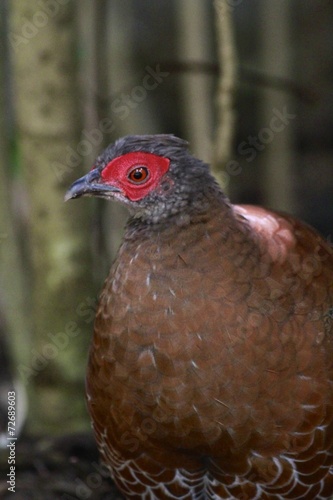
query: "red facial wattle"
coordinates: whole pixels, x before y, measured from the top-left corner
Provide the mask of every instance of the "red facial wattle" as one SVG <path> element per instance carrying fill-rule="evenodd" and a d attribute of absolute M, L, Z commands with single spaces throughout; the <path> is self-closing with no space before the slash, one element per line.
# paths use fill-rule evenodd
<path fill-rule="evenodd" d="M 164 174 L 169 170 L 170 160 L 167 158 L 144 152 L 128 153 L 114 159 L 102 170 L 101 175 L 103 182 L 120 188 L 129 200 L 133 201 L 137 201 L 145 197 L 148 193 L 156 188 L 159 184 Z"/>

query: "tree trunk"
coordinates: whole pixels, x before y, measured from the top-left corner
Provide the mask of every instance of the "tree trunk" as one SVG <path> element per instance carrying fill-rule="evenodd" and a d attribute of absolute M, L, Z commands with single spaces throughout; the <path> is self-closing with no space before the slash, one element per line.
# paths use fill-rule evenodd
<path fill-rule="evenodd" d="M 260 144 L 260 158 L 262 173 L 262 183 L 264 194 L 264 203 L 270 207 L 292 213 L 295 209 L 295 204 L 292 179 L 292 166 L 294 162 L 292 146 L 293 138 L 293 121 L 296 117 L 292 108 L 292 99 L 287 92 L 278 92 L 268 89 L 263 89 L 260 110 L 261 127 L 258 136 L 263 144 Z M 282 0 L 278 2 L 267 2 L 267 0 L 261 0 L 260 9 L 262 22 L 261 27 L 261 56 L 262 66 L 267 74 L 272 76 L 276 75 L 292 80 L 291 67 L 291 34 L 290 30 L 291 4 L 288 0 Z M 282 115 L 286 115 L 282 121 L 276 118 Z"/>
<path fill-rule="evenodd" d="M 28 322 L 28 296 L 26 288 L 27 283 L 23 272 L 22 257 L 19 246 L 18 229 L 18 221 L 16 215 L 13 211 L 13 180 L 10 174 L 10 164 L 8 122 L 5 118 L 6 114 L 5 100 L 8 96 L 1 92 L 0 97 L 0 294 L 4 305 L 8 339 L 12 355 L 18 364 L 27 362 L 31 330 L 31 326 Z M 5 90 L 5 59 L 1 57 L 0 66 L 0 88 Z M 4 48 L 6 42 L 4 28 L 4 12 L 2 7 L 0 17 L 1 44 Z"/>
<path fill-rule="evenodd" d="M 185 138 L 189 140 L 191 152 L 205 161 L 210 163 L 212 159 L 213 121 L 213 80 L 210 75 L 198 74 L 185 74 L 181 76 L 181 94 L 182 110 L 181 114 L 182 120 L 182 128 L 185 133 Z M 210 2 L 199 0 L 182 0 L 177 7 L 179 61 L 192 62 L 207 62 L 211 60 L 210 31 Z"/>
<path fill-rule="evenodd" d="M 77 428 L 87 423 L 84 401 L 83 384 L 87 349 L 92 325 L 95 297 L 91 286 L 89 238 L 90 228 L 90 206 L 87 200 L 64 204 L 63 198 L 66 188 L 73 179 L 81 175 L 80 164 L 92 146 L 88 139 L 80 140 L 81 123 L 76 76 L 75 27 L 75 2 L 71 0 L 51 2 L 44 0 L 31 0 L 27 2 L 12 0 L 10 4 L 10 30 L 9 39 L 11 47 L 15 90 L 16 118 L 20 133 L 19 147 L 23 173 L 28 194 L 30 214 L 29 235 L 33 267 L 33 282 L 31 287 L 33 334 L 29 364 L 20 363 L 18 369 L 27 384 L 31 403 L 29 417 L 30 430 L 38 432 L 45 431 L 63 432 L 66 425 Z"/>

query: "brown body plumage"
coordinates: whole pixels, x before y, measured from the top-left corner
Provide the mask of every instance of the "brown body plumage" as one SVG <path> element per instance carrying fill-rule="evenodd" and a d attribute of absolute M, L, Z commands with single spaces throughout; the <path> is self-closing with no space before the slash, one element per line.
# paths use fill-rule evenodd
<path fill-rule="evenodd" d="M 200 196 L 189 195 L 178 210 L 170 209 L 173 203 L 163 202 L 168 216 L 149 218 L 148 202 L 129 201 L 134 217 L 129 221 L 118 256 L 104 285 L 96 318 L 87 374 L 87 399 L 100 451 L 121 491 L 129 498 L 158 499 L 222 499 L 328 499 L 333 493 L 333 329 L 333 250 L 314 230 L 292 218 L 255 207 L 231 205 L 213 183 L 203 176 L 202 183 L 208 181 Z M 172 168 L 173 157 L 170 152 L 171 169 L 161 177 L 168 179 L 169 193 L 159 182 L 153 189 L 154 197 L 160 189 L 161 197 L 173 196 L 173 186 L 179 178 Z M 99 173 L 121 155 L 115 147 L 113 154 L 99 160 Z M 86 185 L 84 191 L 80 182 L 68 197 L 91 194 Z M 137 150 L 157 154 L 138 138 Z M 103 181 L 120 193 L 119 182 L 112 184 L 109 177 Z M 150 141 L 167 141 L 164 136 L 157 136 Z M 141 206 L 136 213 L 133 206 L 136 202 Z"/>

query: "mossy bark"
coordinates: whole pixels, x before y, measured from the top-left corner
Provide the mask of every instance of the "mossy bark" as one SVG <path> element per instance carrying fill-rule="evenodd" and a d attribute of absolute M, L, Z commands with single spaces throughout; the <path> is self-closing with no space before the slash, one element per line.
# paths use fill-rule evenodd
<path fill-rule="evenodd" d="M 12 0 L 10 4 L 10 27 L 9 40 L 11 48 L 15 90 L 16 116 L 19 133 L 19 147 L 23 173 L 28 194 L 30 215 L 29 222 L 29 239 L 33 266 L 31 290 L 32 316 L 33 328 L 29 364 L 20 364 L 18 369 L 29 390 L 30 408 L 28 425 L 31 431 L 62 432 L 69 427 L 77 429 L 87 424 L 83 385 L 87 351 L 92 327 L 95 292 L 92 288 L 89 236 L 90 232 L 90 205 L 88 201 L 64 204 L 63 199 L 66 188 L 72 180 L 82 174 L 82 160 L 90 143 L 80 143 L 81 123 L 80 103 L 76 69 L 77 55 L 76 47 L 75 2 L 71 0 L 31 0 L 27 2 Z"/>

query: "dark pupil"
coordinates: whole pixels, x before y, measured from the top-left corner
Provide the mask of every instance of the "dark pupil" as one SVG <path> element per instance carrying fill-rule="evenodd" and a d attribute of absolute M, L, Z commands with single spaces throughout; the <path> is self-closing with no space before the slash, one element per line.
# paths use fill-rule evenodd
<path fill-rule="evenodd" d="M 136 180 L 140 180 L 142 178 L 143 174 L 142 169 L 137 169 L 134 173 L 133 171 L 133 176 Z"/>

